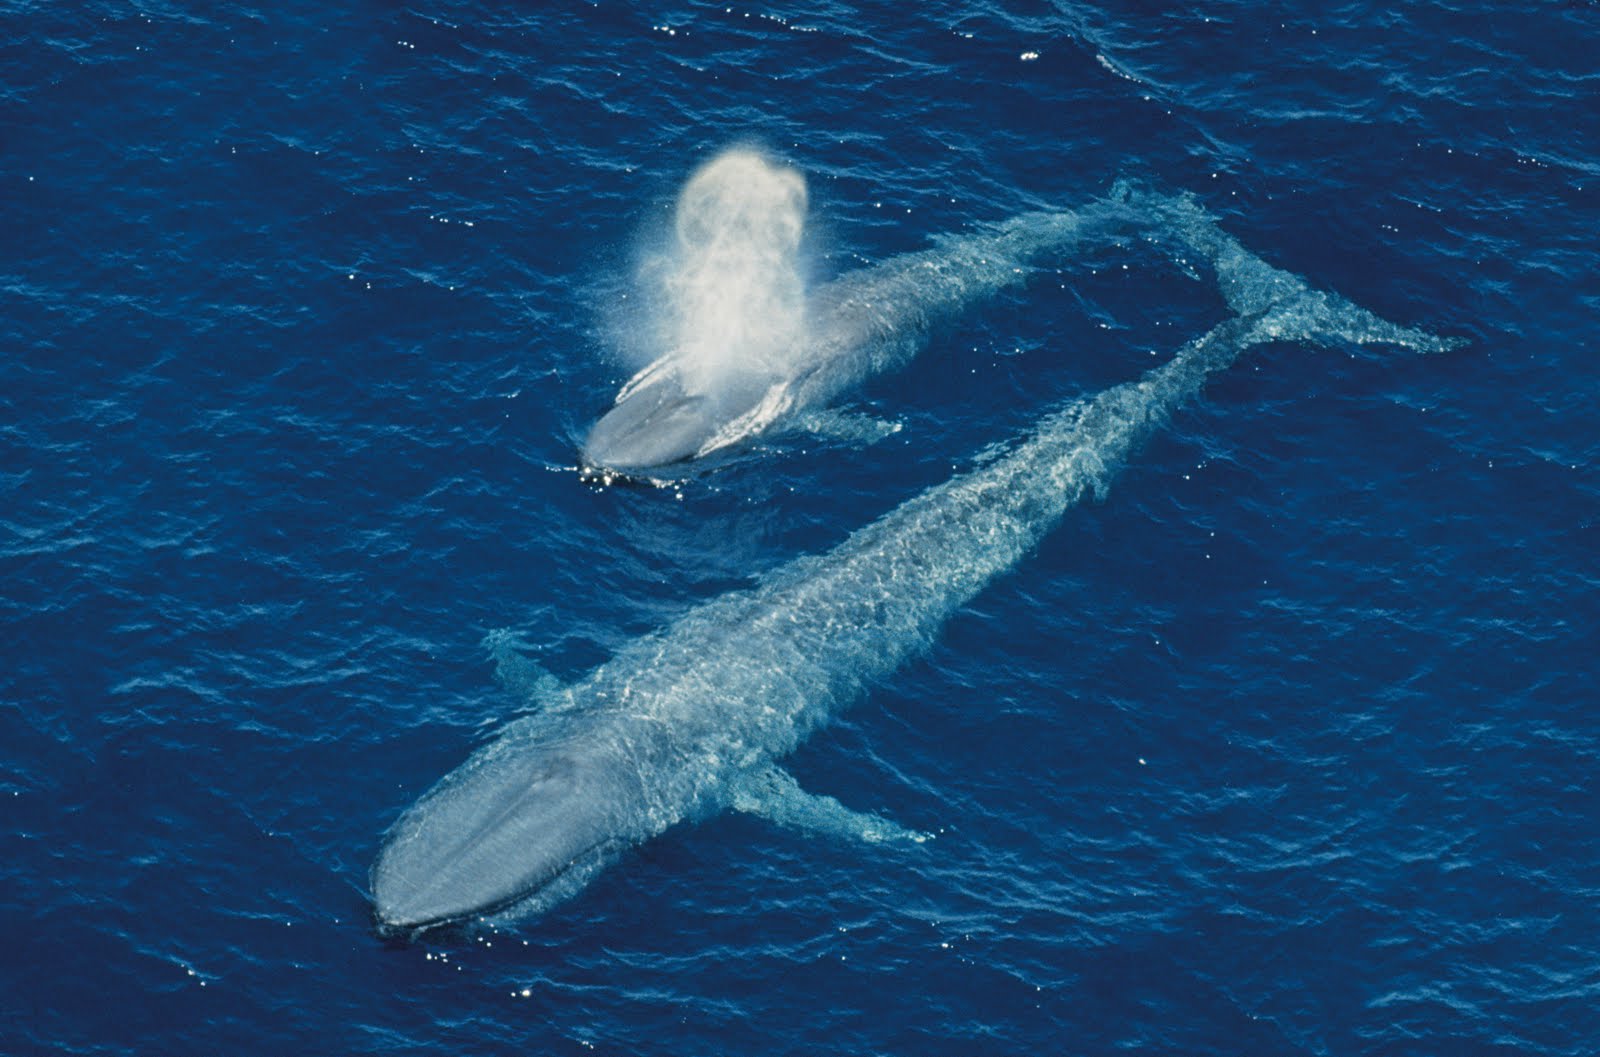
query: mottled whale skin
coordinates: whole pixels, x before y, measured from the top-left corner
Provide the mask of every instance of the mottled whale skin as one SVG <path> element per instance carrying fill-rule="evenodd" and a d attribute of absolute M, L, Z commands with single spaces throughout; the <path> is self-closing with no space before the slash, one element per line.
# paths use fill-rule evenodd
<path fill-rule="evenodd" d="M 867 378 L 905 366 L 926 343 L 931 328 L 973 302 L 1026 279 L 1047 259 L 1060 259 L 1078 246 L 1137 230 L 1139 216 L 1120 191 L 1079 211 L 1029 213 L 968 235 L 942 238 L 933 249 L 902 255 L 846 275 L 816 290 L 808 300 L 806 324 L 795 345 L 778 358 L 760 358 L 709 378 L 697 370 L 692 358 L 670 350 L 630 378 L 581 444 L 580 461 L 589 472 L 648 477 L 784 425 L 803 409 L 821 407 Z"/>
<path fill-rule="evenodd" d="M 911 500 L 858 531 L 829 553 L 794 560 L 751 587 L 718 597 L 630 645 L 580 683 L 543 690 L 541 711 L 513 722 L 407 810 L 391 829 L 370 874 L 371 892 L 380 929 L 402 933 L 479 919 L 517 920 L 572 895 L 621 852 L 681 822 L 732 807 L 766 814 L 780 822 L 874 839 L 917 836 L 884 820 L 850 811 L 831 798 L 802 792 L 776 765 L 822 724 L 931 643 L 945 621 L 996 576 L 1016 565 L 1083 497 L 1103 494 L 1128 456 L 1215 373 L 1251 346 L 1271 341 L 1323 344 L 1382 343 L 1433 352 L 1455 343 L 1386 322 L 1252 256 L 1185 199 L 1150 198 L 1142 206 L 1211 265 L 1234 315 L 1140 378 L 1049 415 L 1008 453 Z"/>

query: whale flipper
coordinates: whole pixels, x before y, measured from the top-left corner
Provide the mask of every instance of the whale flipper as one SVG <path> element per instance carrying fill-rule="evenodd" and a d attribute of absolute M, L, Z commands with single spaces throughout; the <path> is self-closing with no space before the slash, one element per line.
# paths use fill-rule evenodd
<path fill-rule="evenodd" d="M 794 422 L 798 428 L 822 438 L 844 442 L 853 446 L 864 447 L 878 442 L 901 431 L 903 424 L 899 421 L 880 418 L 864 412 L 832 408 L 818 408 L 804 411 Z"/>
<path fill-rule="evenodd" d="M 788 772 L 775 765 L 768 765 L 743 775 L 733 789 L 731 805 L 735 810 L 760 816 L 781 826 L 872 843 L 893 842 L 921 843 L 931 839 L 932 834 L 909 829 L 877 815 L 847 808 L 835 798 L 805 792 Z"/>
<path fill-rule="evenodd" d="M 566 686 L 537 660 L 523 651 L 522 644 L 514 633 L 508 629 L 498 629 L 485 636 L 483 642 L 495 664 L 495 678 L 503 687 L 545 711 L 558 711 L 570 705 L 572 698 Z"/>

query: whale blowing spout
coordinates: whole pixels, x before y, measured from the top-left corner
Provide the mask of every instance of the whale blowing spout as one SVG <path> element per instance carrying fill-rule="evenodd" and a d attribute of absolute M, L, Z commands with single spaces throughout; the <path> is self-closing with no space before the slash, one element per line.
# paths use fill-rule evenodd
<path fill-rule="evenodd" d="M 798 171 L 748 147 L 736 147 L 718 155 L 694 171 L 677 198 L 671 250 L 654 256 L 648 273 L 659 279 L 663 315 L 655 341 L 672 350 L 635 375 L 621 390 L 611 411 L 598 421 L 581 446 L 583 467 L 594 472 L 634 474 L 686 461 L 719 446 L 718 434 L 760 402 L 774 375 L 787 373 L 805 321 L 806 299 L 798 262 L 808 198 L 804 179 Z"/>
<path fill-rule="evenodd" d="M 783 824 L 871 841 L 922 839 L 922 835 L 802 789 L 777 764 L 826 721 L 931 643 L 945 621 L 995 578 L 1018 563 L 1083 497 L 1103 495 L 1127 458 L 1216 373 L 1254 344 L 1288 342 L 1341 346 L 1379 342 L 1434 353 L 1457 344 L 1384 321 L 1336 296 L 1318 291 L 1249 253 L 1188 199 L 1134 199 L 1194 257 L 1210 264 L 1233 315 L 1140 378 L 1049 414 L 1013 450 L 906 502 L 823 555 L 802 557 L 761 578 L 757 585 L 704 602 L 663 629 L 634 641 L 584 679 L 565 687 L 540 679 L 533 713 L 511 723 L 409 808 L 391 828 L 370 874 L 371 893 L 380 929 L 408 933 L 448 923 L 517 920 L 571 896 L 624 851 L 678 824 L 730 808 L 756 813 Z"/>

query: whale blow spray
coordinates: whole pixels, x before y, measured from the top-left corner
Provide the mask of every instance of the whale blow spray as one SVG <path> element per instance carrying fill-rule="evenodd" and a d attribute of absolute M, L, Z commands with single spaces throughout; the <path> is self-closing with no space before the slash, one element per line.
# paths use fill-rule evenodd
<path fill-rule="evenodd" d="M 797 170 L 776 164 L 754 150 L 737 148 L 722 153 L 696 171 L 679 195 L 675 220 L 676 249 L 664 280 L 671 318 L 668 327 L 672 351 L 685 377 L 685 388 L 703 392 L 745 374 L 775 374 L 800 337 L 805 315 L 804 289 L 797 263 L 807 204 L 806 181 Z"/>
<path fill-rule="evenodd" d="M 664 305 L 654 341 L 662 353 L 624 386 L 612 411 L 595 424 L 581 449 L 584 466 L 603 473 L 640 473 L 696 457 L 736 439 L 796 372 L 808 346 L 806 292 L 798 264 L 807 204 L 806 182 L 795 169 L 775 163 L 753 149 L 734 147 L 697 169 L 681 192 L 676 206 L 673 245 L 652 264 Z"/>

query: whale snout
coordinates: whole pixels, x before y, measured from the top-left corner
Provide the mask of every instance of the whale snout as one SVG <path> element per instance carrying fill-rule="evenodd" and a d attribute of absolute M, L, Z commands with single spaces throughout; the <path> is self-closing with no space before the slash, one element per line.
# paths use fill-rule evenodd
<path fill-rule="evenodd" d="M 595 423 L 579 450 L 583 470 L 601 474 L 642 475 L 693 460 L 771 422 L 763 414 L 774 392 L 780 392 L 789 380 L 763 367 L 687 372 L 673 357 L 662 357 L 624 386 L 611 409 Z"/>
<path fill-rule="evenodd" d="M 490 745 L 450 775 L 403 815 L 389 834 L 369 877 L 377 927 L 386 932 L 416 931 L 492 913 L 539 893 L 606 845 L 611 837 L 606 805 L 613 802 L 594 762 L 537 747 L 524 751 L 507 751 L 504 745 Z"/>
<path fill-rule="evenodd" d="M 656 385 L 624 396 L 595 424 L 581 446 L 580 457 L 584 469 L 603 472 L 636 473 L 665 467 L 692 459 L 715 436 L 718 426 L 712 402 L 707 396 L 688 394 L 676 386 Z"/>

